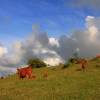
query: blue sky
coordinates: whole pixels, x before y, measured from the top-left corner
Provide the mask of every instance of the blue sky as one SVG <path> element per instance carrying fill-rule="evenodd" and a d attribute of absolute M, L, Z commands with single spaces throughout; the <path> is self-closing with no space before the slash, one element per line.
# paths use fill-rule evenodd
<path fill-rule="evenodd" d="M 0 0 L 0 42 L 1 42 L 7 45 L 8 44 L 13 41 L 18 40 L 20 40 L 28 36 L 32 31 L 32 26 L 34 25 L 38 25 L 43 32 L 47 32 L 50 37 L 59 37 L 59 36 L 64 34 L 68 35 L 72 33 L 72 31 L 79 29 L 84 29 L 85 27 L 85 20 L 86 16 L 90 15 L 91 16 L 98 16 L 100 15 L 96 9 L 94 8 L 93 3 L 90 2 L 90 0 L 87 0 L 87 2 L 83 3 L 83 5 L 81 5 L 82 3 L 79 2 L 80 0 Z M 78 5 L 76 4 L 74 4 L 78 2 Z M 92 3 L 89 5 L 87 4 Z M 95 0 L 97 1 L 99 0 Z M 74 1 L 78 1 L 76 2 Z M 81 6 L 83 7 L 80 7 Z"/>

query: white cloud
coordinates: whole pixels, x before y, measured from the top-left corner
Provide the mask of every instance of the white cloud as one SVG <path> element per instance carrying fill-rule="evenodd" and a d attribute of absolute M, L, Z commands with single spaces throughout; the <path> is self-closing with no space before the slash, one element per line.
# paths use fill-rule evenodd
<path fill-rule="evenodd" d="M 100 19 L 96 18 L 92 16 L 87 16 L 86 18 L 87 30 L 88 34 L 89 32 L 90 41 L 92 42 L 96 42 L 98 37 L 99 33 L 98 23 L 96 23 L 100 21 Z"/>
<path fill-rule="evenodd" d="M 61 58 L 59 57 L 61 56 L 57 56 L 55 57 L 48 57 L 44 59 L 44 62 L 50 65 L 55 66 L 53 65 L 58 65 L 58 64 L 63 62 Z"/>
<path fill-rule="evenodd" d="M 96 39 L 96 37 L 98 32 L 98 28 L 96 26 L 92 26 L 88 28 L 88 31 L 90 35 L 90 39 L 91 41 L 95 41 Z"/>
<path fill-rule="evenodd" d="M 87 16 L 86 19 L 87 22 L 94 19 L 96 18 L 93 16 Z"/>
<path fill-rule="evenodd" d="M 47 33 L 45 33 L 35 30 L 37 31 L 33 31 L 33 33 L 23 41 L 14 43 L 10 51 L 7 54 L 7 48 L 0 46 L 0 65 L 8 67 L 16 66 L 17 67 L 22 64 L 24 64 L 27 60 L 28 59 L 32 57 L 36 57 L 40 58 L 46 62 L 48 64 L 53 65 L 57 65 L 57 64 L 62 62 L 67 61 L 68 58 L 72 56 L 76 49 L 80 56 L 85 57 L 92 57 L 100 53 L 100 19 L 99 17 L 97 18 L 93 16 L 87 16 L 85 20 L 86 21 L 85 26 L 86 24 L 86 28 L 83 30 L 77 30 L 69 37 L 65 35 L 60 37 L 61 38 L 55 39 L 57 38 L 51 37 L 49 38 Z"/>
<path fill-rule="evenodd" d="M 59 47 L 59 43 L 57 39 L 52 37 L 50 39 L 49 37 L 49 42 L 51 46 L 55 46 Z"/>
<path fill-rule="evenodd" d="M 37 31 L 35 34 L 34 32 L 28 37 L 27 38 L 27 39 L 21 42 L 17 42 L 13 44 L 11 51 L 11 55 L 7 55 L 4 59 L 6 60 L 6 64 L 5 61 L 2 61 L 2 65 L 8 66 L 6 65 L 13 66 L 15 65 L 16 67 L 18 64 L 25 63 L 25 61 L 28 61 L 26 60 L 32 57 L 34 58 L 37 57 L 35 58 L 40 58 L 42 59 L 51 65 L 53 65 L 63 61 L 60 56 L 59 56 L 55 50 L 55 49 L 59 47 L 59 43 L 57 39 L 53 38 L 49 38 L 47 34 L 48 33 L 42 33 Z M 52 62 L 51 58 L 56 60 L 54 61 L 53 59 Z M 46 59 L 50 59 L 51 60 L 50 61 L 49 60 Z"/>
<path fill-rule="evenodd" d="M 0 46 L 0 58 L 4 56 L 8 51 L 6 50 L 8 49 L 2 46 Z"/>

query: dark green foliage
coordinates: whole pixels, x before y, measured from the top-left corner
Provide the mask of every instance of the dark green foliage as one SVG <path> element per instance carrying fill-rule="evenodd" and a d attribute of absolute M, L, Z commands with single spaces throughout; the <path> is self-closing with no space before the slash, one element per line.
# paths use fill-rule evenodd
<path fill-rule="evenodd" d="M 64 64 L 63 69 L 69 67 L 71 65 L 68 63 L 66 64 Z"/>
<path fill-rule="evenodd" d="M 65 63 L 62 68 L 66 68 L 70 66 L 71 64 L 75 64 L 77 62 L 78 58 L 77 59 L 72 57 L 73 58 L 69 58 L 68 62 Z"/>
<path fill-rule="evenodd" d="M 64 69 L 69 67 L 71 63 L 69 61 L 67 62 L 63 65 L 62 69 Z"/>
<path fill-rule="evenodd" d="M 75 63 L 76 59 L 74 58 L 70 58 L 69 61 L 71 63 Z"/>
<path fill-rule="evenodd" d="M 33 59 L 35 58 L 30 58 L 32 59 L 29 59 L 27 63 L 28 65 L 34 67 L 32 68 L 37 68 L 46 67 L 46 64 L 41 60 L 37 58 Z"/>

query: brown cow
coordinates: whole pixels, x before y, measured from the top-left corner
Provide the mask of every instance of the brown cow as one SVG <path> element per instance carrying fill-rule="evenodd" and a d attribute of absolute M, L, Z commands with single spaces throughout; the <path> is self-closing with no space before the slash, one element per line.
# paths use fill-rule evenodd
<path fill-rule="evenodd" d="M 32 69 L 30 65 L 29 67 L 21 68 L 19 69 L 18 67 L 17 71 L 20 78 L 22 78 L 22 79 L 27 77 L 28 78 L 32 78 Z"/>
<path fill-rule="evenodd" d="M 87 61 L 86 59 L 78 59 L 80 60 L 76 61 L 76 64 L 80 64 L 81 65 L 81 69 L 84 71 L 86 69 Z"/>
<path fill-rule="evenodd" d="M 48 72 L 46 71 L 44 71 L 43 76 L 46 80 L 48 76 Z"/>

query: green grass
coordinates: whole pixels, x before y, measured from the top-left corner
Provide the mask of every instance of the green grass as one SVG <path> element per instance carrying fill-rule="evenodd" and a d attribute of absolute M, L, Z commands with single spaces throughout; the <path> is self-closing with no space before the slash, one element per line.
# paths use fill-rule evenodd
<path fill-rule="evenodd" d="M 13 75 L 9 77 L 4 79 L 0 79 L 0 100 L 100 100 L 100 68 L 99 68 L 95 66 L 97 64 L 94 62 L 90 62 L 92 63 L 89 63 L 85 72 L 81 71 L 77 71 L 76 69 L 80 67 L 77 65 L 72 64 L 71 66 L 65 69 L 55 68 L 47 68 L 33 69 L 33 73 L 37 76 L 36 79 L 32 80 L 26 79 L 22 79 L 24 80 L 19 79 L 17 75 Z M 43 74 L 44 70 L 48 70 L 48 79 L 44 79 L 43 76 Z"/>

